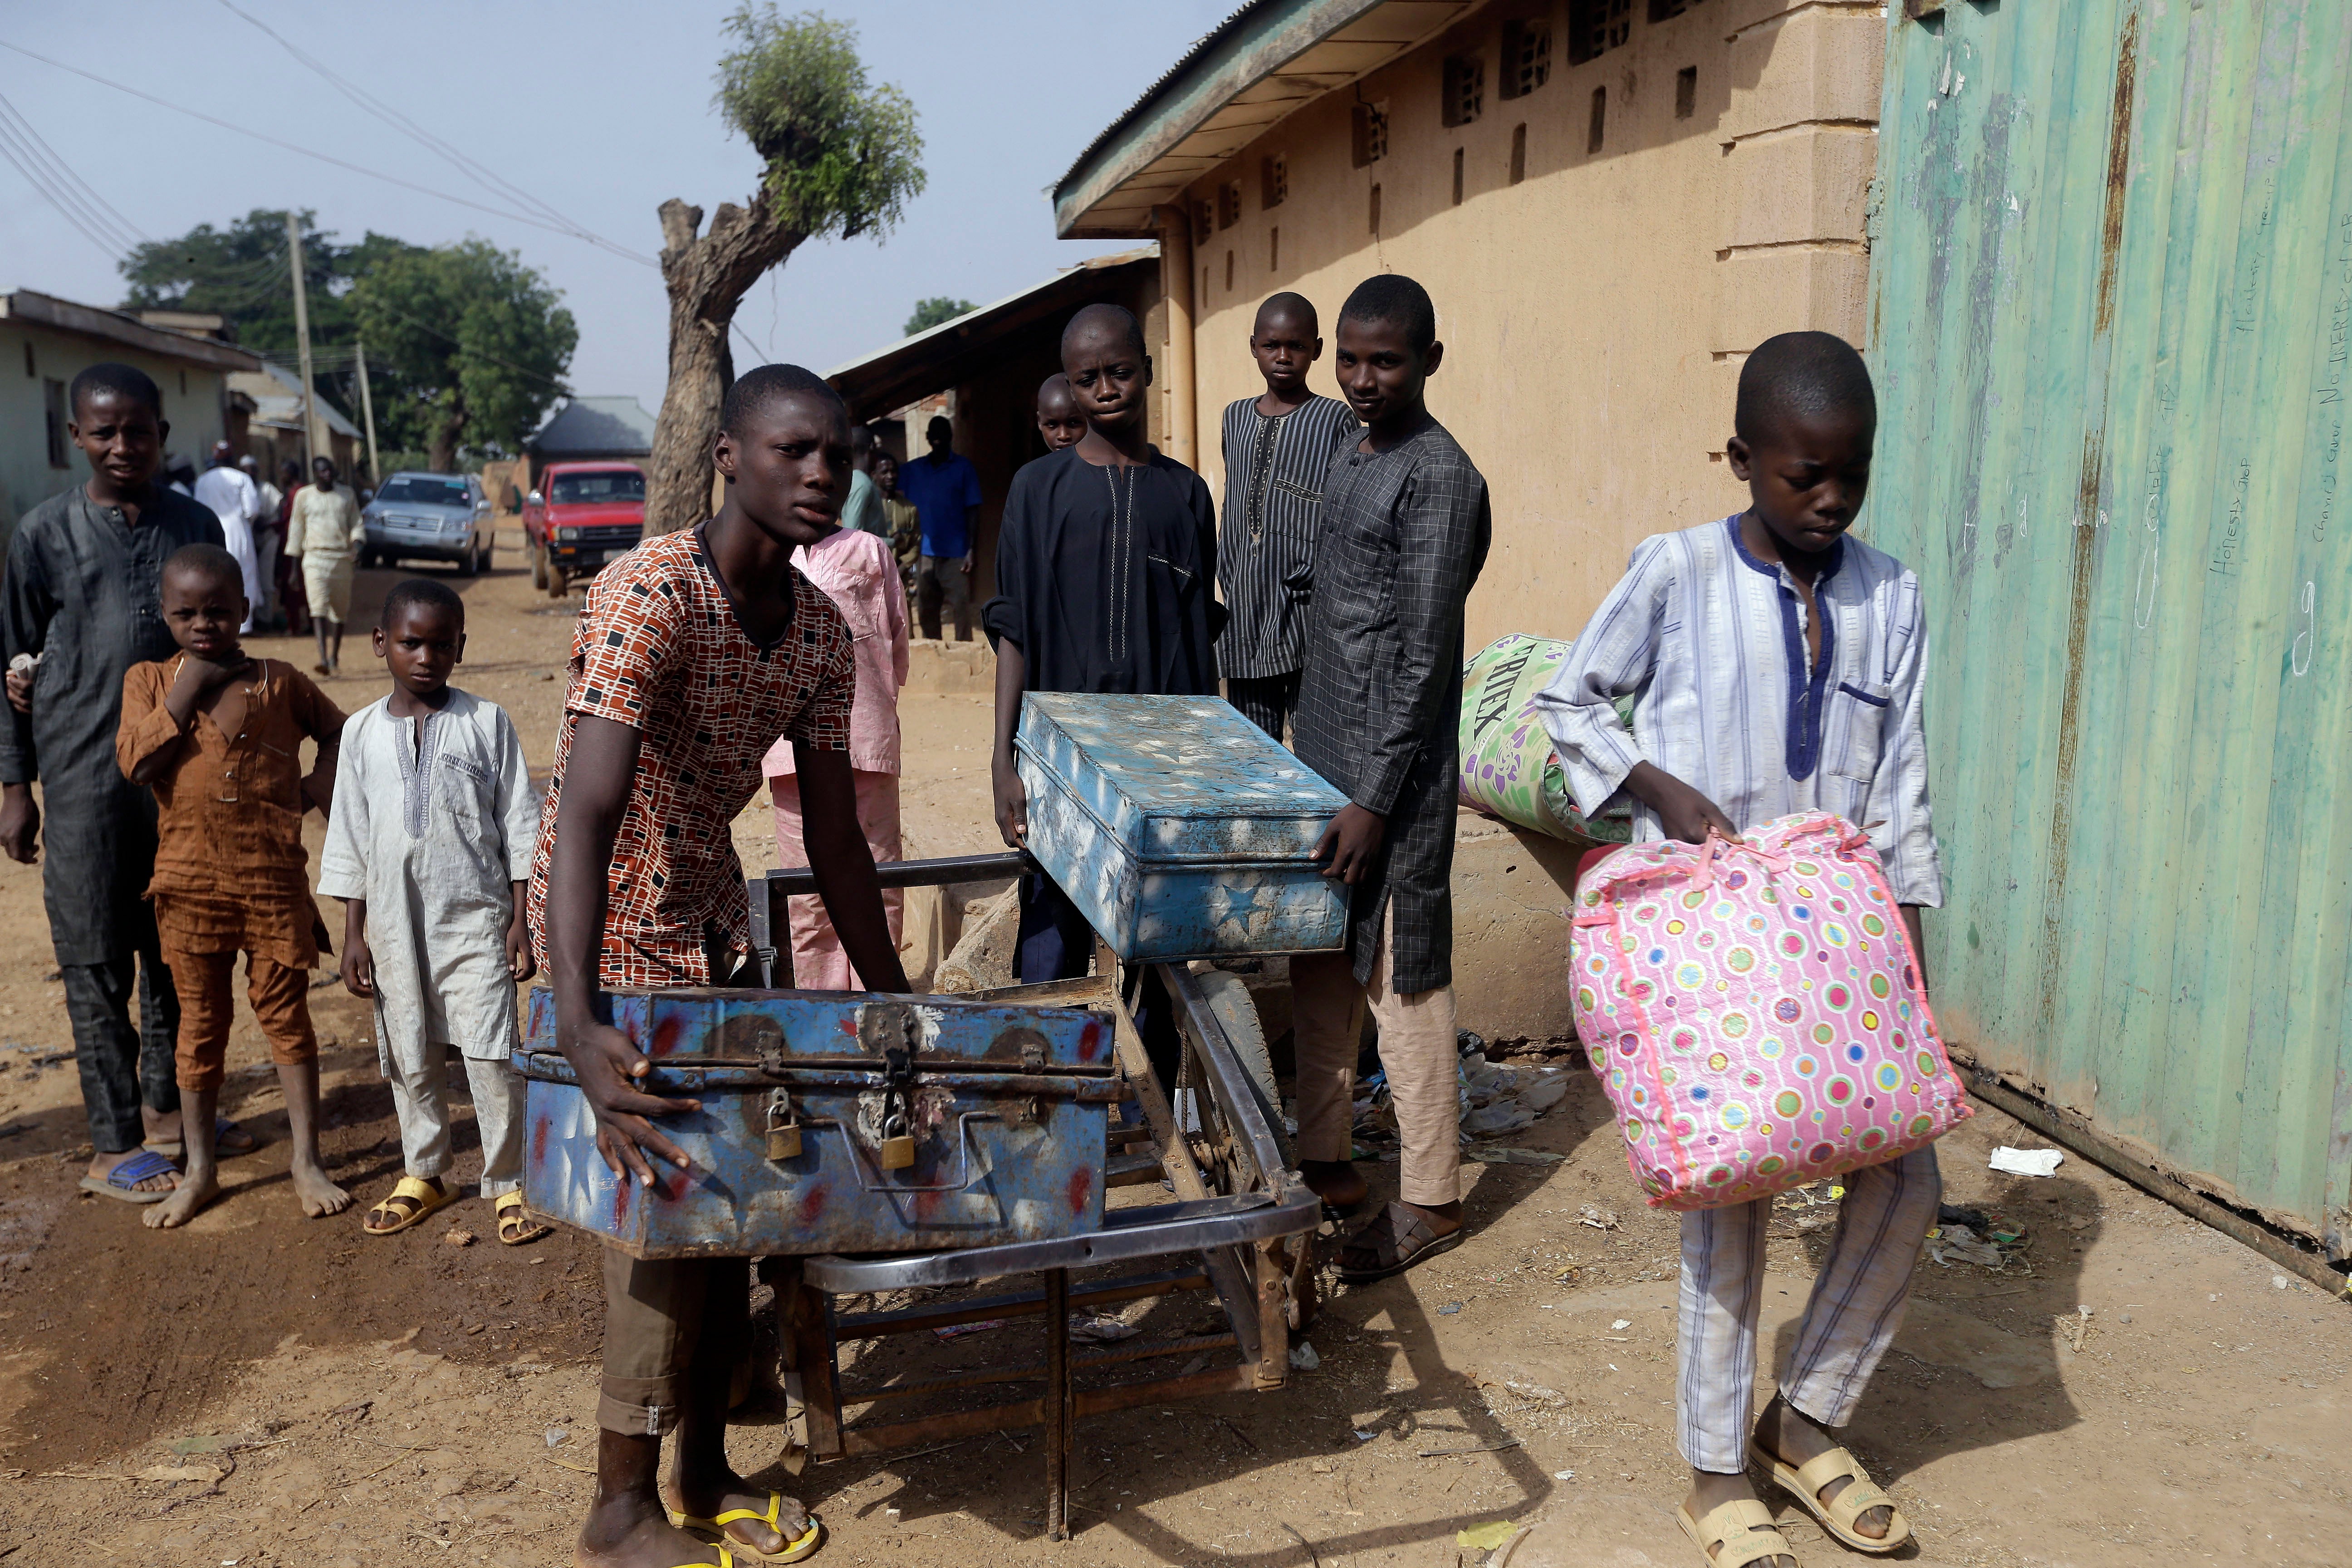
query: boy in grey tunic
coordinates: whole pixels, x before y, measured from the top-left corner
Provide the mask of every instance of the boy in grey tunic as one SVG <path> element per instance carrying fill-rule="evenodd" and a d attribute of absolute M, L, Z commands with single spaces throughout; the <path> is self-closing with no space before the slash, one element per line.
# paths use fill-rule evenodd
<path fill-rule="evenodd" d="M 1367 433 L 1335 461 L 1327 482 L 1296 729 L 1297 755 L 1350 797 L 1317 847 L 1316 858 L 1352 888 L 1349 950 L 1293 958 L 1301 1175 L 1334 1208 L 1353 1208 L 1369 1194 L 1349 1161 L 1352 1076 L 1361 1007 L 1370 1003 L 1403 1144 L 1398 1200 L 1357 1234 L 1340 1258 L 1340 1279 L 1352 1283 L 1387 1277 L 1459 1243 L 1457 1053 L 1451 984 L 1451 868 L 1465 600 L 1488 552 L 1492 518 L 1484 478 L 1423 403 L 1423 384 L 1444 357 L 1428 294 L 1410 279 L 1386 273 L 1358 286 L 1338 324 L 1338 374 Z"/>
<path fill-rule="evenodd" d="M 1308 392 L 1306 378 L 1325 347 L 1313 304 L 1298 293 L 1283 291 L 1268 298 L 1259 309 L 1248 343 L 1267 391 L 1227 405 L 1222 423 L 1226 499 L 1218 556 L 1220 586 L 1230 617 L 1217 642 L 1217 655 L 1229 701 L 1279 742 L 1297 699 L 1316 544 L 1320 531 L 1324 485 L 1335 454 L 1359 433 L 1361 425 L 1344 403 Z"/>
<path fill-rule="evenodd" d="M 508 1060 L 518 1045 L 514 986 L 534 971 L 522 910 L 541 813 L 514 724 L 499 707 L 447 684 L 464 643 L 464 603 L 442 584 L 413 579 L 390 591 L 373 643 L 393 674 L 394 690 L 346 722 L 319 890 L 347 901 L 342 978 L 352 994 L 374 1000 L 381 1070 L 393 1087 L 406 1175 L 362 1222 L 371 1236 L 405 1230 L 453 1199 L 446 1055 L 452 1047 L 464 1058 L 483 1154 L 482 1194 L 495 1205 L 499 1239 L 510 1245 L 548 1234 L 520 1206 L 523 1085 Z"/>

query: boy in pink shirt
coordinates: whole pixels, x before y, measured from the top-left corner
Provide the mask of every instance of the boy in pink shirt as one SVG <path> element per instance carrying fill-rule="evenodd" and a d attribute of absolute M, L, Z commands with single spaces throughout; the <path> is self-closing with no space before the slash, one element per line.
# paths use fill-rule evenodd
<path fill-rule="evenodd" d="M 898 786 L 901 745 L 896 696 L 908 679 L 910 634 L 906 594 L 889 542 L 877 534 L 845 527 L 816 543 L 796 549 L 793 563 L 836 605 L 854 637 L 855 697 L 850 721 L 849 755 L 856 788 L 856 814 L 877 864 L 903 858 Z M 794 988 L 854 992 L 865 988 L 845 954 L 818 896 L 800 895 L 788 900 Z M 776 742 L 762 762 L 773 802 L 780 865 L 790 868 L 805 866 L 801 801 L 792 744 L 788 739 Z M 902 937 L 904 890 L 886 888 L 882 893 L 892 942 Z"/>

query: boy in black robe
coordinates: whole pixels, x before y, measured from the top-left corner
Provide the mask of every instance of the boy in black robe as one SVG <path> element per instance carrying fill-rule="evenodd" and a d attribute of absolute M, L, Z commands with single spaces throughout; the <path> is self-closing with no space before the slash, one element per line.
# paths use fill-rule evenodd
<path fill-rule="evenodd" d="M 1145 401 L 1152 373 L 1137 318 L 1119 307 L 1100 303 L 1077 311 L 1063 332 L 1063 368 L 1089 426 L 1081 440 L 1023 467 L 1011 484 L 999 532 L 995 596 L 983 607 L 982 625 L 997 654 L 995 746 L 992 770 L 996 819 L 1008 847 L 1022 847 L 1027 835 L 1026 793 L 1014 770 L 1013 737 L 1026 690 L 1216 696 L 1218 688 L 1213 645 L 1224 614 L 1215 600 L 1216 540 L 1213 505 L 1202 479 L 1149 443 Z M 1024 879 L 1017 963 L 1024 984 L 1087 973 L 1094 936 L 1085 918 L 1049 879 L 1035 874 Z M 1162 1077 L 1173 1082 L 1174 1021 L 1155 976 L 1147 976 L 1135 1020 Z"/>

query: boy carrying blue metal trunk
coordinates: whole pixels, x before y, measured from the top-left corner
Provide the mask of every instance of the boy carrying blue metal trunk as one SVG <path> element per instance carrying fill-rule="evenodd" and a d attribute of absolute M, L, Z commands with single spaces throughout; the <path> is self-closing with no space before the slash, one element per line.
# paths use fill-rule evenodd
<path fill-rule="evenodd" d="M 809 863 L 843 950 L 867 984 L 891 993 L 908 990 L 862 828 L 848 749 L 855 669 L 848 626 L 824 591 L 791 565 L 793 552 L 832 534 L 850 483 L 850 421 L 838 394 L 799 366 L 765 365 L 728 391 L 713 456 L 728 493 L 717 517 L 632 551 L 593 585 L 575 638 L 564 720 L 530 889 L 531 923 L 557 1009 L 557 1039 L 596 1116 L 598 1151 L 614 1173 L 653 1185 L 657 1160 L 685 1170 L 692 1163 L 653 1119 L 701 1107 L 639 1090 L 651 1062 L 600 1016 L 600 990 L 750 984 L 748 897 L 729 826 L 762 784 L 762 756 L 780 734 L 793 744 Z M 632 1568 L 726 1563 L 731 1552 L 771 1562 L 800 1561 L 822 1544 L 820 1524 L 782 1494 L 751 1488 L 727 1462 L 724 1424 L 730 1385 L 748 1349 L 749 1266 L 740 1258 L 638 1260 L 609 1249 L 596 1492 L 574 1560 Z M 656 1485 L 662 1437 L 676 1430 L 678 1449 L 667 1508 Z"/>

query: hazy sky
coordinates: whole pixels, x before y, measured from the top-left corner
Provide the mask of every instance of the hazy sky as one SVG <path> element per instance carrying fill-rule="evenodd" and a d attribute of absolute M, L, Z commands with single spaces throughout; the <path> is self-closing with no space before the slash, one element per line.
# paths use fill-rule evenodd
<path fill-rule="evenodd" d="M 821 0 L 826 14 L 854 20 L 873 78 L 900 86 L 918 107 L 929 187 L 887 241 L 811 242 L 747 295 L 736 320 L 764 351 L 823 370 L 893 341 L 917 299 L 946 293 L 984 303 L 1115 246 L 1056 241 L 1046 193 L 1087 143 L 1235 3 L 1229 0 L 1114 0 L 1109 5 L 1023 0 Z M 758 160 L 709 106 L 727 4 L 696 0 L 381 5 L 236 1 L 301 49 L 579 225 L 648 257 L 659 248 L 656 206 L 675 195 L 710 210 L 751 193 Z M 166 237 L 261 206 L 314 207 L 320 226 L 351 242 L 370 229 L 429 245 L 478 235 L 520 254 L 562 292 L 581 328 L 570 381 L 580 394 L 632 393 L 654 411 L 665 384 L 666 304 L 658 271 L 576 239 L 324 165 L 0 50 L 0 91 L 83 181 L 146 237 Z M 120 1 L 96 11 L 65 6 L 0 7 L 0 38 L 161 98 L 441 192 L 510 209 L 436 153 L 362 109 L 218 0 Z M 26 287 L 107 306 L 122 297 L 116 258 L 77 231 L 11 165 L 0 162 L 0 289 Z"/>

